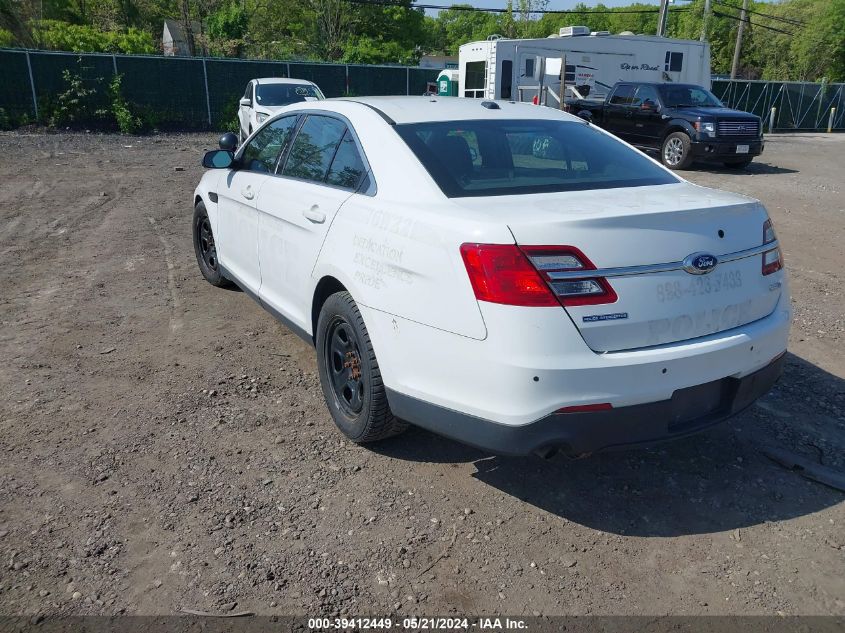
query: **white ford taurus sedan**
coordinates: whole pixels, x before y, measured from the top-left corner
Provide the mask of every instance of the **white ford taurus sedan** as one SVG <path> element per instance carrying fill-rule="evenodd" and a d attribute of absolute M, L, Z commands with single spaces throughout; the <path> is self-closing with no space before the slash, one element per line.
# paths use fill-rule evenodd
<path fill-rule="evenodd" d="M 574 457 L 616 447 L 650 443 L 699 431 L 744 409 L 771 388 L 781 372 L 790 320 L 790 300 L 778 242 L 765 207 L 756 200 L 690 184 L 614 137 L 577 118 L 555 110 L 505 102 L 420 97 L 343 99 L 293 104 L 269 120 L 236 149 L 233 134 L 203 158 L 207 171 L 194 194 L 194 244 L 201 273 L 214 285 L 234 283 L 316 348 L 319 373 L 328 408 L 339 429 L 354 442 L 366 442 L 398 434 L 410 423 L 493 452 L 511 454 L 563 452 Z"/>

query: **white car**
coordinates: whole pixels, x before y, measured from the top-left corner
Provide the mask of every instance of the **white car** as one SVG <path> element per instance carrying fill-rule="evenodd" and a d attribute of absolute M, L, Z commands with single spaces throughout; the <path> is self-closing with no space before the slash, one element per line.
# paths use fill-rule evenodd
<path fill-rule="evenodd" d="M 266 120 L 288 105 L 299 102 L 324 100 L 325 96 L 315 83 L 306 80 L 282 78 L 257 78 L 249 81 L 239 104 L 238 115 L 240 140 L 245 139 Z"/>
<path fill-rule="evenodd" d="M 699 431 L 742 410 L 770 389 L 781 373 L 791 315 L 790 299 L 778 241 L 764 205 L 750 198 L 693 185 L 611 135 L 569 114 L 526 104 L 418 97 L 342 99 L 292 105 L 267 122 L 236 152 L 231 133 L 202 162 L 208 168 L 195 193 L 194 240 L 200 271 L 214 286 L 233 282 L 316 348 L 318 369 L 328 409 L 340 430 L 355 442 L 378 440 L 402 431 L 410 423 L 496 453 L 582 455 L 615 447 L 650 443 Z"/>

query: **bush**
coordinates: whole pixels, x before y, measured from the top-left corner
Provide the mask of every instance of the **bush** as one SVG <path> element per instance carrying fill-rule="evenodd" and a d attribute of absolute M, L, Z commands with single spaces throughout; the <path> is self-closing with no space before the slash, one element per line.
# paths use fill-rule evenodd
<path fill-rule="evenodd" d="M 220 132 L 232 132 L 237 133 L 240 126 L 239 120 L 237 115 L 238 113 L 239 103 L 237 99 L 227 101 L 221 112 L 216 126 Z"/>
<path fill-rule="evenodd" d="M 12 33 L 6 29 L 0 28 L 0 48 L 11 48 L 14 44 L 15 39 Z"/>
<path fill-rule="evenodd" d="M 80 75 L 74 74 L 67 68 L 62 74 L 67 89 L 57 95 L 55 104 L 49 117 L 49 123 L 53 126 L 77 126 L 89 119 L 89 114 L 94 108 L 93 97 L 96 93 L 96 89 L 86 88 Z"/>
<path fill-rule="evenodd" d="M 72 24 L 57 20 L 41 20 L 36 31 L 40 33 L 41 39 L 40 45 L 47 49 L 80 52 L 97 52 L 139 54 L 151 54 L 156 53 L 157 49 L 151 35 L 146 32 L 130 27 L 126 32 L 104 31 L 92 26 Z"/>
<path fill-rule="evenodd" d="M 0 130 L 8 130 L 13 128 L 11 120 L 9 116 L 6 112 L 4 108 L 0 108 Z"/>
<path fill-rule="evenodd" d="M 112 112 L 119 130 L 126 134 L 136 134 L 142 129 L 142 121 L 140 117 L 133 113 L 121 90 L 122 75 L 115 75 L 112 80 L 109 86 L 109 93 L 111 100 L 112 108 Z"/>

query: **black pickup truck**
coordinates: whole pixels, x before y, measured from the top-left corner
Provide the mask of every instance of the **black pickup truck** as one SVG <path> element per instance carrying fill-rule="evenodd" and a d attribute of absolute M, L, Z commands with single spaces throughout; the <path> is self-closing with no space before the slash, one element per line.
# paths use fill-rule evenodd
<path fill-rule="evenodd" d="M 566 101 L 567 110 L 596 124 L 635 146 L 648 151 L 659 151 L 663 164 L 672 169 L 686 169 L 696 160 L 721 162 L 728 167 L 743 168 L 764 150 L 761 119 L 755 115 L 727 108 L 708 90 L 698 85 L 668 83 L 621 82 L 615 85 L 604 101 L 576 99 Z"/>

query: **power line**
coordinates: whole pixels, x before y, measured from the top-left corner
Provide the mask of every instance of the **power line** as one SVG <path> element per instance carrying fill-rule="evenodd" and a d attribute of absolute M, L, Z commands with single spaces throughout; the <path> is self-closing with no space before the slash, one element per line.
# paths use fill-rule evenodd
<path fill-rule="evenodd" d="M 757 27 L 773 31 L 790 36 L 794 36 L 794 33 L 761 24 L 758 22 L 753 22 L 753 24 L 749 18 L 744 19 L 728 14 L 719 12 L 714 10 L 713 15 L 720 17 L 724 17 L 732 19 L 739 22 L 743 22 L 751 26 Z"/>
<path fill-rule="evenodd" d="M 796 26 L 806 26 L 806 22 L 792 18 L 786 18 L 765 13 L 746 8 L 745 12 L 757 15 Z M 723 2 L 719 0 L 711 0 L 716 4 L 733 9 L 739 10 L 740 8 L 726 2 Z"/>
<path fill-rule="evenodd" d="M 510 9 L 504 8 L 498 8 L 476 7 L 464 5 L 453 5 L 413 4 L 409 5 L 399 0 L 344 0 L 350 3 L 374 6 L 390 7 L 394 6 L 412 9 L 449 10 L 462 11 L 470 11 L 494 13 L 507 13 Z M 625 9 L 615 10 L 610 9 L 604 10 L 562 10 L 545 9 L 541 10 L 530 10 L 526 13 L 537 14 L 574 14 L 578 15 L 623 14 L 658 14 L 660 9 L 629 10 Z M 672 13 L 689 11 L 689 8 L 672 8 Z M 521 13 L 517 10 L 512 11 L 516 13 Z"/>

